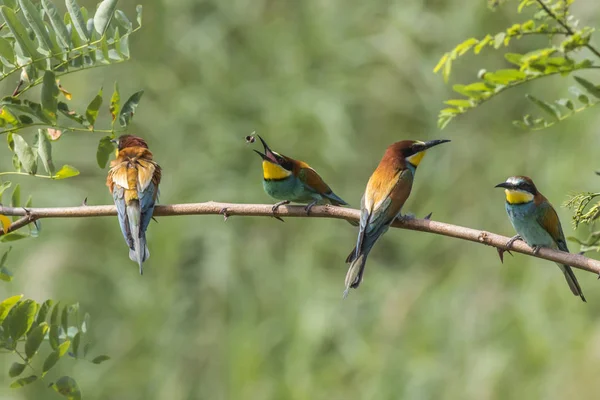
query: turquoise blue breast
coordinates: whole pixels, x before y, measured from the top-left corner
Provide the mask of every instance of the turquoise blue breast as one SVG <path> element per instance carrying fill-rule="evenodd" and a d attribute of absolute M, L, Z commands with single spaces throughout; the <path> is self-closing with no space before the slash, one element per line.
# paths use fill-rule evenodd
<path fill-rule="evenodd" d="M 303 182 L 294 176 L 291 176 L 282 180 L 263 180 L 263 186 L 266 193 L 272 197 L 279 200 L 288 200 L 296 202 L 307 202 L 322 199 L 322 196 L 306 187 Z"/>
<path fill-rule="evenodd" d="M 553 239 L 547 231 L 542 227 L 538 221 L 538 210 L 533 202 L 528 203 L 513 205 L 506 203 L 506 210 L 513 226 L 517 233 L 526 241 L 529 246 L 557 247 Z"/>

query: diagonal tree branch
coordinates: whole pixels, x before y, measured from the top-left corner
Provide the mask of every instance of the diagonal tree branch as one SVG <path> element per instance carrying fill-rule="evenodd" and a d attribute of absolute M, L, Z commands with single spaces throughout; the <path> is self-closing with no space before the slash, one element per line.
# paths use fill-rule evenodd
<path fill-rule="evenodd" d="M 353 222 L 359 221 L 360 211 L 355 209 L 329 206 L 314 206 L 308 216 L 303 206 L 281 206 L 274 215 L 270 204 L 250 204 L 220 203 L 212 202 L 165 205 L 157 205 L 154 212 L 154 216 L 199 215 L 223 215 L 226 219 L 231 216 L 290 217 L 301 217 L 342 219 Z M 423 219 L 409 219 L 394 222 L 393 227 L 431 233 L 492 246 L 500 250 L 506 250 L 507 237 L 485 231 Z M 13 223 L 8 231 L 11 232 L 41 218 L 77 218 L 111 216 L 116 216 L 116 209 L 113 205 L 93 206 L 84 205 L 76 207 L 36 208 L 26 209 L 0 206 L 0 214 L 11 216 L 20 216 L 24 217 Z M 510 250 L 524 254 L 572 266 L 584 270 L 600 274 L 600 261 L 580 255 L 544 248 L 540 249 L 538 253 L 534 254 L 532 249 L 523 242 L 515 242 Z"/>

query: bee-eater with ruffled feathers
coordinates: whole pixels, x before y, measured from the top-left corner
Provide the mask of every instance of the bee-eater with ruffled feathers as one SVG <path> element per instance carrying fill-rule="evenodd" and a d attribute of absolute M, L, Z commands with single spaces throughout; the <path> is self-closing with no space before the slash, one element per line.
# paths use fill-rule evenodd
<path fill-rule="evenodd" d="M 275 199 L 282 200 L 273 206 L 273 213 L 281 205 L 293 202 L 307 204 L 305 208 L 307 215 L 315 204 L 347 205 L 347 203 L 334 193 L 317 172 L 306 163 L 302 161 L 296 160 L 273 151 L 269 147 L 263 139 L 257 135 L 264 147 L 264 153 L 254 150 L 262 158 L 263 176 L 263 187 L 266 193 Z"/>
<path fill-rule="evenodd" d="M 427 149 L 443 143 L 450 142 L 449 140 L 434 140 L 425 142 L 410 140 L 403 140 L 389 146 L 375 171 L 370 178 L 361 201 L 361 213 L 357 243 L 345 262 L 351 263 L 345 280 L 346 288 L 344 292 L 344 298 L 348 293 L 350 288 L 358 288 L 363 278 L 364 271 L 367 258 L 374 244 L 388 229 L 395 219 L 401 216 L 402 207 L 410 194 L 417 166 L 419 165 Z"/>
<path fill-rule="evenodd" d="M 518 234 L 507 243 L 507 249 L 517 240 L 524 240 L 536 252 L 542 247 L 547 247 L 557 250 L 569 252 L 559 218 L 555 210 L 548 200 L 539 192 L 531 178 L 524 176 L 514 176 L 495 186 L 505 189 L 505 207 L 511 223 Z M 585 298 L 575 275 L 570 266 L 561 264 L 557 264 L 563 273 L 568 284 L 573 294 L 581 298 L 585 302 Z"/>
<path fill-rule="evenodd" d="M 131 135 L 122 135 L 116 140 L 117 146 L 117 158 L 112 161 L 106 183 L 113 197 L 118 213 L 118 217 L 122 233 L 130 250 L 129 258 L 139 264 L 139 274 L 143 274 L 143 262 L 149 258 L 149 252 L 146 241 L 146 231 L 153 214 L 159 191 L 158 187 L 161 179 L 161 168 L 153 159 L 153 155 L 144 139 Z"/>

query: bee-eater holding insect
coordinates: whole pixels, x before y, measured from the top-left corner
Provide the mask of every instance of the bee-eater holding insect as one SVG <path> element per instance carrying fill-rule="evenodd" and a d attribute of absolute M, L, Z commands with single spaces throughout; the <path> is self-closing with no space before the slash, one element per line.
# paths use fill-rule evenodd
<path fill-rule="evenodd" d="M 495 186 L 504 188 L 506 201 L 505 205 L 510 221 L 517 233 L 507 244 L 507 249 L 517 240 L 523 240 L 537 253 L 542 246 L 569 252 L 561 225 L 557 213 L 547 199 L 539 192 L 531 179 L 524 176 L 514 176 Z M 581 288 L 571 267 L 567 265 L 557 264 L 564 274 L 566 280 L 573 294 L 580 297 L 584 302 L 586 301 Z"/>
<path fill-rule="evenodd" d="M 425 142 L 410 140 L 404 140 L 393 144 L 388 147 L 378 166 L 368 181 L 366 189 L 361 201 L 361 212 L 358 237 L 356 246 L 345 261 L 351 264 L 346 275 L 344 297 L 348 294 L 350 288 L 358 288 L 363 278 L 364 270 L 367 257 L 375 242 L 387 231 L 394 220 L 399 217 L 403 206 L 410 194 L 416 169 L 428 148 L 451 141 L 449 140 L 434 140 Z"/>
<path fill-rule="evenodd" d="M 254 150 L 262 158 L 263 176 L 263 188 L 268 195 L 280 201 L 273 206 L 274 213 L 279 206 L 293 202 L 307 204 L 305 208 L 307 215 L 315 204 L 347 205 L 347 203 L 335 194 L 315 170 L 303 161 L 296 160 L 272 151 L 261 137 L 257 135 L 264 147 L 264 153 Z"/>
<path fill-rule="evenodd" d="M 149 258 L 149 253 L 145 233 L 152 217 L 159 190 L 158 186 L 161 179 L 161 167 L 153 160 L 153 156 L 144 139 L 131 135 L 122 135 L 117 140 L 113 140 L 117 145 L 117 158 L 112 161 L 106 183 L 113 197 L 118 213 L 118 218 L 123 235 L 129 248 L 129 258 L 139 264 L 139 274 L 143 274 L 143 262 Z"/>

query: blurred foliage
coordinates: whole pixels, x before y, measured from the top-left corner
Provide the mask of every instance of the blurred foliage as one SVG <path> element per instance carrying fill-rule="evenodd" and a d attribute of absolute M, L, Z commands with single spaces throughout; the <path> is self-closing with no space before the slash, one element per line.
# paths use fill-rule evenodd
<path fill-rule="evenodd" d="M 117 83 L 111 98 L 110 111 L 112 119 L 110 130 L 98 130 L 95 126 L 103 100 L 101 89 L 88 105 L 84 115 L 71 110 L 66 102 L 58 100 L 61 95 L 67 101 L 72 100 L 73 95 L 62 86 L 57 78 L 72 73 L 95 67 L 118 63 L 130 59 L 129 36 L 141 28 L 141 5 L 136 8 L 138 26 L 134 27 L 123 11 L 116 9 L 117 0 L 105 0 L 98 4 L 95 13 L 91 14 L 75 0 L 66 0 L 67 11 L 62 18 L 55 4 L 48 0 L 35 4 L 28 0 L 3 0 L 0 11 L 3 22 L 0 28 L 0 82 L 20 73 L 20 79 L 12 94 L 0 99 L 0 135 L 6 134 L 9 151 L 13 152 L 12 163 L 13 171 L 1 171 L 0 175 L 26 175 L 57 180 L 78 176 L 80 171 L 67 163 L 56 170 L 52 155 L 52 143 L 59 140 L 66 131 L 101 132 L 108 134 L 98 142 L 97 161 L 100 167 L 104 168 L 114 147 L 110 141 L 122 130 L 115 130 L 115 120 L 124 129 L 129 124 L 141 97 L 142 91 L 135 93 L 121 106 Z M 31 362 L 43 340 L 48 340 L 53 350 L 44 361 L 41 373 L 19 378 L 9 386 L 15 388 L 31 384 L 44 376 L 70 348 L 70 356 L 77 358 L 81 339 L 86 329 L 77 327 L 75 333 L 68 333 L 68 315 L 77 312 L 77 306 L 63 308 L 60 328 L 57 321 L 58 305 L 53 309 L 50 325 L 43 321 L 51 304 L 50 299 L 41 306 L 31 299 L 20 302 L 21 296 L 14 296 L 0 303 L 2 328 L 0 346 L 22 358 L 23 363 L 14 362 L 9 371 L 10 378 L 18 377 L 28 367 L 35 371 Z M 38 237 L 40 223 L 28 224 L 28 230 L 10 231 L 11 219 L 0 214 L 0 243 L 12 242 L 29 237 Z M 65 376 L 48 385 L 67 398 L 78 399 L 82 396 L 73 378 Z M 11 282 L 14 274 L 6 267 L 11 246 L 3 253 L 0 263 L 0 280 Z M 18 183 L 13 189 L 10 203 L 11 207 L 21 207 L 21 192 Z M 39 103 L 22 97 L 26 92 L 41 84 Z M 27 134 L 31 127 L 40 127 L 30 144 L 20 132 Z M 0 204 L 4 192 L 12 186 L 12 182 L 0 180 Z M 91 362 L 98 363 L 106 360 L 107 356 L 99 356 Z M 37 174 L 40 163 L 48 175 Z M 32 207 L 32 196 L 28 197 L 25 208 Z M 82 355 L 85 359 L 89 344 L 85 345 Z M 24 342 L 24 349 L 17 349 L 20 340 Z"/>
<path fill-rule="evenodd" d="M 495 34 L 488 34 L 482 39 L 470 38 L 455 47 L 452 51 L 445 53 L 436 66 L 434 72 L 441 71 L 445 81 L 448 81 L 454 61 L 472 50 L 474 54 L 479 54 L 487 47 L 492 47 L 497 50 L 503 47 L 508 47 L 512 39 L 520 39 L 525 36 L 540 35 L 547 38 L 547 45 L 533 49 L 524 54 L 516 53 L 504 53 L 505 60 L 517 67 L 496 70 L 491 72 L 483 69 L 478 72 L 479 81 L 465 85 L 457 84 L 452 87 L 454 91 L 466 97 L 466 99 L 453 99 L 445 101 L 450 107 L 439 112 L 438 124 L 442 129 L 453 119 L 508 89 L 543 78 L 556 75 L 566 76 L 576 71 L 599 68 L 598 60 L 585 57 L 575 60 L 576 53 L 587 47 L 596 58 L 600 58 L 600 52 L 589 43 L 595 28 L 587 26 L 578 28 L 579 22 L 570 11 L 570 7 L 575 0 L 519 0 L 518 12 L 532 12 L 532 17 L 524 22 L 514 24 L 505 30 Z M 530 94 L 526 95 L 529 100 L 548 116 L 546 117 L 533 117 L 528 114 L 513 123 L 518 126 L 527 129 L 544 129 L 598 103 L 600 99 L 600 87 L 579 76 L 574 77 L 587 94 L 575 85 L 569 89 L 575 96 L 579 104 L 568 98 L 561 98 L 552 104 L 541 100 Z M 557 36 L 562 37 L 559 42 L 552 41 Z M 498 3 L 490 5 L 497 7 Z"/>
<path fill-rule="evenodd" d="M 9 378 L 18 378 L 11 383 L 10 388 L 19 388 L 45 378 L 63 356 L 67 355 L 76 359 L 85 359 L 90 348 L 90 343 L 85 341 L 85 336 L 90 318 L 87 313 L 82 321 L 79 317 L 79 304 L 61 307 L 59 303 L 54 305 L 52 300 L 46 300 L 43 304 L 39 304 L 33 300 L 29 299 L 22 300 L 22 294 L 8 298 L 0 303 L 0 348 L 19 357 L 19 361 L 13 362 L 8 372 Z M 76 400 L 81 398 L 81 393 L 74 379 L 65 376 L 60 378 L 55 382 L 48 385 L 67 398 Z M 45 357 L 37 357 L 44 342 L 48 344 L 49 351 Z M 90 362 L 99 363 L 107 360 L 108 356 L 98 356 Z M 33 374 L 27 376 L 26 370 Z"/>
<path fill-rule="evenodd" d="M 0 286 L 0 292 L 29 293 L 38 301 L 47 298 L 75 299 L 98 320 L 87 334 L 101 352 L 113 355 L 112 361 L 98 366 L 60 362 L 61 374 L 75 375 L 87 399 L 338 399 L 342 398 L 429 399 L 593 398 L 600 389 L 595 373 L 600 367 L 600 298 L 595 275 L 576 272 L 590 302 L 583 306 L 567 289 L 555 264 L 517 255 L 501 265 L 493 248 L 416 232 L 392 230 L 372 250 L 367 281 L 351 297 L 341 302 L 346 256 L 356 241 L 356 229 L 344 222 L 324 219 L 290 219 L 283 224 L 271 218 L 190 216 L 158 219 L 147 232 L 151 254 L 143 279 L 129 260 L 116 218 L 44 219 L 44 233 L 34 241 L 13 241 L 9 260 L 13 281 Z M 147 0 L 144 4 L 145 29 L 131 38 L 132 62 L 67 76 L 60 80 L 73 96 L 74 109 L 85 111 L 88 99 L 117 82 L 123 94 L 144 88 L 144 101 L 129 129 L 145 137 L 164 171 L 160 201 L 166 204 L 215 200 L 250 203 L 271 201 L 262 189 L 260 161 L 242 138 L 255 130 L 277 151 L 309 162 L 341 196 L 357 207 L 367 181 L 387 145 L 401 139 L 440 139 L 436 123 L 438 101 L 450 95 L 430 72 L 443 50 L 465 37 L 500 30 L 516 18 L 509 6 L 490 13 L 486 2 L 460 1 L 314 0 L 280 2 L 267 0 Z M 597 115 L 588 112 L 548 128 L 544 135 L 525 135 L 504 122 L 518 118 L 529 102 L 518 87 L 445 128 L 443 138 L 453 139 L 446 151 L 430 152 L 422 162 L 405 211 L 423 215 L 432 211 L 435 219 L 510 235 L 514 233 L 505 213 L 503 196 L 492 187 L 510 175 L 528 174 L 555 205 L 565 194 L 596 185 L 595 175 L 575 173 L 573 168 L 597 163 Z M 53 150 L 53 161 L 67 160 L 82 172 L 76 178 L 56 181 L 16 175 L 22 193 L 32 193 L 40 207 L 109 203 L 111 198 L 104 184 L 106 171 L 97 168 L 98 138 L 86 131 L 67 131 Z M 15 392 L 7 388 L 14 381 L 5 373 L 0 384 L 0 397 L 9 400 L 62 398 L 37 382 Z M 578 2 L 578 14 L 589 21 L 597 20 L 600 8 L 595 2 Z M 559 80 L 547 80 L 536 92 L 538 99 L 562 89 Z M 451 73 L 459 79 L 468 79 L 471 69 L 456 62 Z M 480 58 L 483 67 L 504 62 L 493 51 Z M 10 169 L 12 152 L 5 148 L 0 159 L 1 170 Z M 526 55 L 527 43 L 513 40 L 514 52 Z M 120 3 L 127 15 L 136 11 L 133 3 Z M 69 385 L 68 379 L 55 379 L 57 389 Z M 568 216 L 563 209 L 556 209 L 564 222 Z"/>

